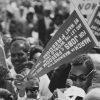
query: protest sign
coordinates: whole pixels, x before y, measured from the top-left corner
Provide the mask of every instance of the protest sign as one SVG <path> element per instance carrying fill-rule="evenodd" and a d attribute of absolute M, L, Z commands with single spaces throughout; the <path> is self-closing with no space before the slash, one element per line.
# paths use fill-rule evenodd
<path fill-rule="evenodd" d="M 75 3 L 77 8 L 79 9 L 82 14 L 82 15 L 86 15 L 88 19 L 90 17 L 93 11 L 96 7 L 98 5 L 100 5 L 100 0 L 74 0 Z M 73 12 L 74 8 L 72 2 L 70 8 L 71 12 Z"/>
<path fill-rule="evenodd" d="M 91 16 L 91 17 L 88 22 L 88 23 L 90 26 L 90 27 L 92 30 L 98 41 L 100 42 L 100 6 L 97 6 L 92 15 Z"/>
<path fill-rule="evenodd" d="M 6 59 L 4 49 L 1 45 L 0 43 L 0 63 L 3 64 L 4 67 L 7 67 Z"/>
<path fill-rule="evenodd" d="M 78 0 L 80 3 L 78 5 L 79 10 L 83 13 L 81 14 L 87 14 L 85 15 L 90 14 L 91 14 L 95 8 L 96 6 L 99 2 L 99 0 Z"/>
<path fill-rule="evenodd" d="M 35 68 L 34 66 L 28 75 L 30 77 L 32 77 L 36 75 L 39 77 L 47 73 L 51 70 L 57 67 L 58 67 L 63 64 L 66 63 L 70 62 L 72 59 L 79 55 L 88 51 L 96 45 L 98 45 L 98 43 L 90 28 L 86 22 L 85 21 L 83 17 L 80 13 L 75 10 L 74 11 L 65 22 L 56 33 L 52 39 L 50 40 L 40 57 L 37 62 Z"/>

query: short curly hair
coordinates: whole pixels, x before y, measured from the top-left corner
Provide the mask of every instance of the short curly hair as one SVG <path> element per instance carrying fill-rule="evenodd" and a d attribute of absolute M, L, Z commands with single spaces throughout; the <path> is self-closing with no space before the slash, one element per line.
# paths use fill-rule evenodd
<path fill-rule="evenodd" d="M 85 64 L 89 72 L 94 69 L 94 64 L 91 58 L 86 54 L 82 54 L 78 56 L 70 63 L 74 66 L 77 66 Z"/>

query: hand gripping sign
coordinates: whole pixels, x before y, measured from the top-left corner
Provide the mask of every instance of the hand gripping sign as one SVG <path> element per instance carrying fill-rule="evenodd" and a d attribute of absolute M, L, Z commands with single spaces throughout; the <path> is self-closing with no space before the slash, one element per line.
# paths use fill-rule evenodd
<path fill-rule="evenodd" d="M 84 53 L 88 52 L 90 49 L 97 45 L 98 45 L 98 43 L 95 37 L 87 23 L 85 21 L 83 17 L 79 12 L 80 11 L 74 10 L 73 12 L 65 22 L 56 33 L 55 35 L 49 42 L 41 55 L 36 64 L 32 69 L 28 75 L 28 77 L 33 77 L 37 75 L 39 77 L 47 73 L 51 70 L 52 70 L 57 67 L 58 67 L 63 64 L 66 63 L 70 62 L 72 59 L 81 54 Z"/>

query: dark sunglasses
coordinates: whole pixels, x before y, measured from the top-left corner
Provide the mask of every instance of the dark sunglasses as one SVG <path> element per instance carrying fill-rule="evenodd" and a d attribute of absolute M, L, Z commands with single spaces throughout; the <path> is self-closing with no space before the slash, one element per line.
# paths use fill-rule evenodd
<path fill-rule="evenodd" d="M 39 91 L 39 87 L 34 87 L 30 88 L 26 88 L 26 92 L 30 91 L 32 93 L 35 91 Z"/>
<path fill-rule="evenodd" d="M 69 77 L 72 81 L 76 81 L 78 78 L 82 83 L 82 81 L 86 81 L 87 77 L 91 74 L 95 72 L 95 70 L 92 70 L 88 75 L 84 75 L 84 74 L 78 76 L 74 75 L 70 75 Z"/>

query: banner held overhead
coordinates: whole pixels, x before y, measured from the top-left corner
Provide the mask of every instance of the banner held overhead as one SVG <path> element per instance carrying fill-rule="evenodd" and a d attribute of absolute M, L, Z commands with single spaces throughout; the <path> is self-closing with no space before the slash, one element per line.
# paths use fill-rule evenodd
<path fill-rule="evenodd" d="M 40 57 L 37 62 L 35 67 L 33 67 L 28 75 L 29 78 L 31 78 L 35 76 L 39 77 L 47 73 L 57 67 L 58 67 L 63 64 L 66 63 L 70 62 L 72 59 L 81 54 L 87 52 L 95 46 L 98 45 L 97 39 L 96 39 L 89 26 L 86 22 L 82 16 L 79 11 L 74 10 L 73 12 L 65 22 L 56 33 L 54 37 L 50 40 Z"/>

